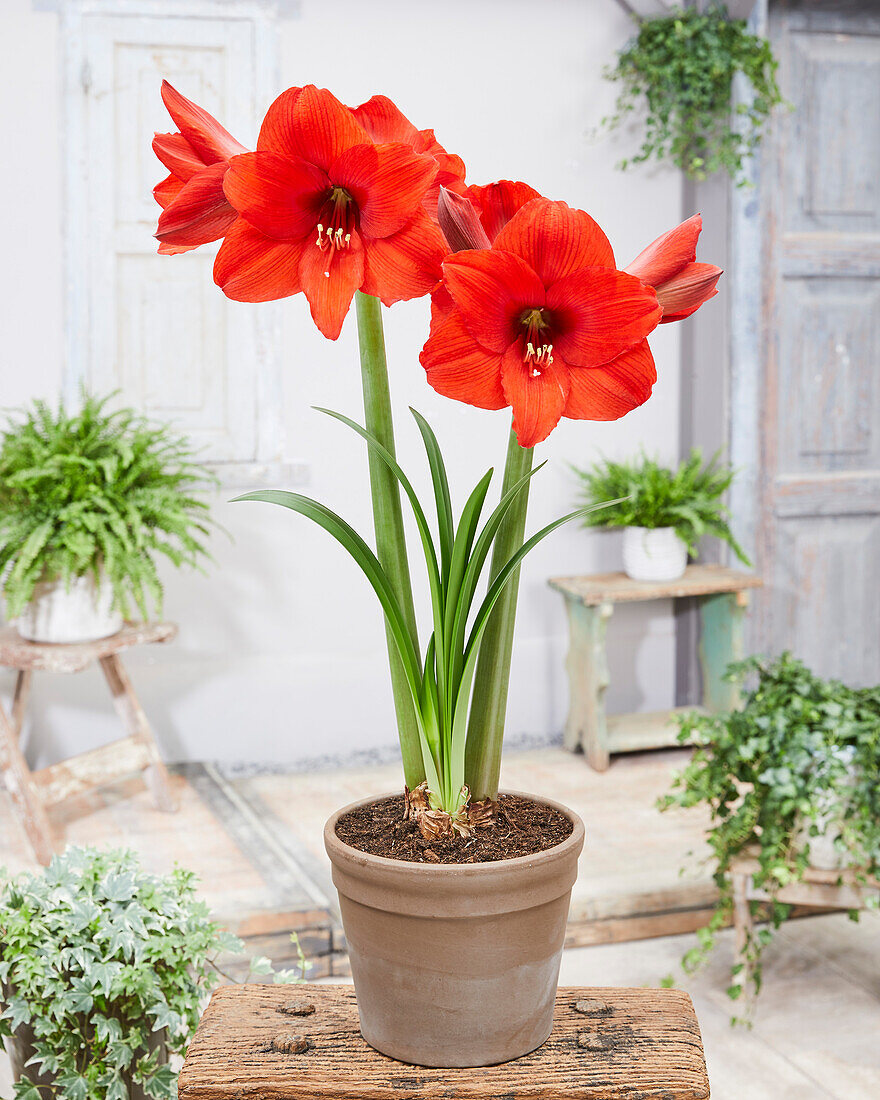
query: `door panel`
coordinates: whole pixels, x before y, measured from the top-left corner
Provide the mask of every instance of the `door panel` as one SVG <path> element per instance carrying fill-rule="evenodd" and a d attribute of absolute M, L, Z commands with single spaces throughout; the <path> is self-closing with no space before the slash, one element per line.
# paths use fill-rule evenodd
<path fill-rule="evenodd" d="M 282 457 L 276 345 L 276 305 L 249 306 L 227 301 L 213 282 L 212 266 L 218 243 L 176 257 L 158 257 L 153 236 L 159 211 L 151 189 L 166 173 L 151 150 L 152 134 L 176 129 L 159 96 L 163 77 L 220 119 L 242 143 L 253 143 L 257 119 L 268 103 L 275 39 L 264 13 L 251 3 L 177 4 L 164 16 L 148 3 L 141 12 L 135 0 L 122 13 L 111 1 L 91 0 L 66 12 L 65 54 L 68 77 L 68 224 L 78 228 L 69 239 L 68 396 L 75 398 L 80 381 L 99 394 L 119 390 L 121 399 L 156 418 L 174 422 L 228 481 L 257 479 Z"/>
<path fill-rule="evenodd" d="M 780 82 L 794 109 L 779 116 L 764 149 L 765 237 L 764 331 L 766 336 L 761 428 L 762 516 L 758 542 L 759 566 L 769 584 L 758 604 L 757 646 L 768 653 L 791 648 L 821 674 L 859 684 L 880 682 L 880 309 L 880 20 L 874 3 L 780 2 L 770 6 L 770 32 L 780 64 Z"/>

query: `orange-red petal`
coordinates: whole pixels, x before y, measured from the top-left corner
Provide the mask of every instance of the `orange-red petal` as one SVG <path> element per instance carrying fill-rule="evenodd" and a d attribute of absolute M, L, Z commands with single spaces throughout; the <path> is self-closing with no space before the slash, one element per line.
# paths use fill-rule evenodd
<path fill-rule="evenodd" d="M 185 184 L 176 198 L 164 208 L 160 216 L 156 236 L 163 245 L 171 245 L 178 249 L 189 249 L 219 239 L 235 221 L 236 215 L 226 198 L 223 189 L 223 179 L 226 169 L 225 162 L 218 162 L 204 169 Z"/>
<path fill-rule="evenodd" d="M 153 188 L 153 195 L 158 204 L 164 209 L 166 207 L 177 198 L 184 185 L 182 181 L 172 174 L 170 174 Z"/>
<path fill-rule="evenodd" d="M 648 400 L 657 377 L 654 361 L 647 341 L 643 341 L 603 366 L 592 368 L 569 367 L 570 389 L 564 412 L 566 418 L 602 421 L 616 420 Z"/>
<path fill-rule="evenodd" d="M 357 232 L 352 232 L 348 247 L 330 254 L 329 250 L 321 251 L 314 242 L 308 239 L 302 252 L 299 271 L 302 288 L 309 302 L 312 319 L 326 338 L 334 340 L 338 337 L 355 291 L 362 285 L 364 273 L 364 256 L 363 245 Z"/>
<path fill-rule="evenodd" d="M 267 151 L 290 156 L 299 156 L 293 134 L 293 112 L 297 101 L 302 92 L 302 87 L 291 87 L 280 94 L 269 107 L 261 125 L 256 148 L 260 151 Z"/>
<path fill-rule="evenodd" d="M 500 232 L 518 210 L 532 199 L 541 198 L 540 193 L 527 184 L 516 181 L 502 180 L 488 185 L 472 185 L 467 188 L 466 195 L 480 212 L 480 219 L 490 241 L 494 241 Z"/>
<path fill-rule="evenodd" d="M 397 232 L 409 222 L 420 206 L 426 191 L 436 175 L 437 166 L 432 157 L 417 154 L 406 144 L 396 143 L 383 145 L 361 144 L 347 149 L 334 162 L 329 172 L 332 183 L 342 186 L 354 199 L 359 212 L 359 229 L 365 238 L 383 238 Z"/>
<path fill-rule="evenodd" d="M 422 296 L 434 288 L 441 277 L 441 265 L 447 250 L 440 231 L 423 210 L 419 209 L 411 221 L 398 232 L 388 237 L 364 241 L 365 264 L 362 291 L 380 298 L 385 305 Z"/>
<path fill-rule="evenodd" d="M 263 302 L 287 297 L 300 291 L 299 264 L 305 244 L 295 240 L 279 242 L 266 237 L 242 218 L 238 218 L 229 229 L 215 259 L 214 268 L 214 281 L 230 299 L 245 302 Z"/>
<path fill-rule="evenodd" d="M 155 133 L 152 144 L 152 148 L 157 157 L 174 176 L 183 182 L 187 182 L 190 178 L 205 167 L 205 163 L 182 134 Z"/>
<path fill-rule="evenodd" d="M 563 360 L 554 353 L 553 363 L 545 363 L 539 371 L 523 360 L 522 341 L 517 341 L 503 356 L 501 370 L 504 395 L 513 412 L 513 429 L 521 447 L 530 448 L 547 438 L 562 416 L 569 393 L 569 371 Z"/>
<path fill-rule="evenodd" d="M 383 95 L 374 95 L 369 100 L 352 110 L 353 115 L 373 140 L 378 143 L 399 142 L 405 143 L 413 147 L 419 138 L 419 131 L 389 98 Z"/>
<path fill-rule="evenodd" d="M 494 241 L 493 247 L 511 252 L 521 257 L 539 276 L 547 287 L 576 271 L 586 267 L 615 267 L 614 258 L 610 243 L 598 224 L 585 212 L 571 208 L 565 203 L 539 198 L 527 203 L 516 212 Z"/>
<path fill-rule="evenodd" d="M 225 195 L 240 215 L 261 232 L 276 239 L 301 238 L 313 232 L 319 219 L 319 212 L 330 186 L 328 178 L 321 169 L 301 158 L 290 158 L 266 151 L 259 151 L 232 158 L 224 183 Z"/>
<path fill-rule="evenodd" d="M 444 279 L 446 287 L 462 314 L 469 329 L 484 348 L 502 354 L 522 332 L 520 318 L 524 310 L 542 308 L 545 300 L 544 286 L 533 270 L 520 258 L 510 253 L 490 249 L 458 252 L 449 256 L 443 264 Z"/>
<path fill-rule="evenodd" d="M 571 366 L 596 367 L 608 361 L 642 340 L 659 324 L 661 310 L 653 289 L 645 286 L 635 277 L 609 268 L 587 268 L 575 272 L 551 286 L 547 293 L 547 306 L 552 316 L 553 346 Z"/>
<path fill-rule="evenodd" d="M 420 355 L 420 362 L 426 371 L 428 383 L 440 394 L 485 409 L 497 410 L 508 405 L 501 384 L 501 354 L 489 352 L 476 343 L 457 308 L 443 315 L 438 312 L 432 323 L 432 331 Z"/>
<path fill-rule="evenodd" d="M 181 133 L 188 141 L 194 150 L 207 165 L 222 160 L 227 160 L 231 157 L 247 151 L 213 116 L 177 91 L 166 79 L 161 85 L 161 96 L 168 111 Z"/>
<path fill-rule="evenodd" d="M 290 89 L 277 98 L 269 108 L 260 131 L 257 147 L 259 151 L 268 151 L 291 157 L 300 157 L 327 171 L 343 152 L 354 145 L 370 143 L 370 138 L 349 109 L 327 90 L 308 85 L 300 89 Z"/>
<path fill-rule="evenodd" d="M 723 270 L 711 264 L 697 263 L 689 263 L 672 278 L 657 288 L 657 298 L 663 310 L 662 322 L 669 322 L 683 319 L 693 313 L 705 302 L 717 294 L 716 286 Z"/>
<path fill-rule="evenodd" d="M 686 265 L 695 261 L 697 243 L 702 229 L 702 219 L 700 214 L 696 214 L 679 225 L 658 238 L 639 254 L 634 261 L 625 268 L 627 272 L 634 275 L 647 285 L 656 287 L 670 279 Z"/>

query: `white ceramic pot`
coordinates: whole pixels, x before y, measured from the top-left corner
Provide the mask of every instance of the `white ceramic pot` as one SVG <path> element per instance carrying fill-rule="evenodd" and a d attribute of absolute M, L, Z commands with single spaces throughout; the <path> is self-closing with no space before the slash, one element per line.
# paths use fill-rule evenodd
<path fill-rule="evenodd" d="M 97 585 L 92 573 L 70 579 L 69 587 L 63 580 L 37 582 L 31 601 L 20 616 L 11 623 L 26 640 L 44 643 L 71 643 L 95 640 L 115 634 L 123 625 L 122 615 L 113 608 L 113 593 L 109 580 L 102 574 Z"/>
<path fill-rule="evenodd" d="M 840 838 L 842 817 L 846 814 L 851 798 L 851 788 L 855 786 L 858 778 L 853 761 L 854 751 L 847 746 L 833 752 L 848 769 L 836 790 L 827 792 L 827 796 L 820 802 L 814 819 L 802 819 L 794 839 L 795 846 L 801 851 L 809 845 L 809 863 L 812 868 L 831 871 L 840 869 L 848 864 L 847 852 L 835 843 Z M 819 834 L 813 836 L 809 835 L 811 824 L 815 824 Z"/>
<path fill-rule="evenodd" d="M 687 546 L 672 527 L 657 528 L 625 527 L 624 532 L 623 553 L 624 569 L 627 575 L 634 580 L 659 582 L 673 580 L 682 576 L 686 568 L 688 555 Z"/>

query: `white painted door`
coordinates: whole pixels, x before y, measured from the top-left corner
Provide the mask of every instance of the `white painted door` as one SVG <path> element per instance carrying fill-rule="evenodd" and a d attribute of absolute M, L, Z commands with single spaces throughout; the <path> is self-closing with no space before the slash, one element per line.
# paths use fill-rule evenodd
<path fill-rule="evenodd" d="M 257 123 L 274 91 L 260 84 L 274 71 L 271 23 L 262 5 L 229 3 L 163 4 L 161 14 L 149 3 L 123 3 L 71 3 L 66 11 L 68 206 L 68 392 L 71 397 L 81 381 L 98 394 L 120 389 L 122 399 L 152 416 L 175 422 L 231 480 L 259 480 L 259 469 L 280 459 L 279 404 L 273 340 L 276 305 L 254 306 L 228 302 L 213 282 L 212 265 L 217 244 L 171 258 L 157 255 L 154 237 L 158 211 L 151 189 L 165 173 L 150 148 L 153 132 L 174 130 L 158 94 L 163 77 L 214 115 L 244 144 L 252 147 Z"/>

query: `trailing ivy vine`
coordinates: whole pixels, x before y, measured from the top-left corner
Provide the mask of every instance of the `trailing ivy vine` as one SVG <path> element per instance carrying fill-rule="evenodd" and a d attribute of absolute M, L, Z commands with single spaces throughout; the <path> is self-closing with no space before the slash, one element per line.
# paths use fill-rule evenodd
<path fill-rule="evenodd" d="M 645 109 L 645 131 L 639 151 L 619 164 L 623 168 L 650 160 L 670 160 L 694 180 L 702 180 L 721 169 L 742 184 L 744 161 L 754 153 L 773 108 L 784 101 L 775 78 L 778 64 L 768 40 L 749 33 L 745 19 L 730 19 L 724 4 L 713 4 L 702 12 L 694 8 L 675 7 L 668 15 L 639 21 L 637 33 L 618 54 L 617 64 L 605 72 L 608 78 L 622 85 L 613 114 L 602 122 L 611 129 L 620 126 L 642 103 Z M 753 91 L 747 101 L 732 106 L 733 79 L 740 72 Z"/>
<path fill-rule="evenodd" d="M 729 667 L 726 679 L 738 682 L 757 677 L 740 710 L 721 714 L 688 713 L 680 718 L 679 741 L 696 746 L 693 757 L 658 804 L 659 808 L 703 806 L 712 816 L 707 835 L 720 897 L 709 924 L 698 932 L 698 944 L 681 960 L 687 973 L 699 967 L 715 946 L 717 932 L 730 922 L 734 908 L 729 870 L 734 859 L 746 850 L 759 861 L 753 884 L 772 898 L 768 906 L 750 901 L 753 915 L 767 918 L 768 925 L 756 929 L 746 945 L 746 967 L 734 965 L 727 993 L 733 1001 L 747 1001 L 745 994 L 761 989 L 761 955 L 776 928 L 789 916 L 791 906 L 774 899 L 779 888 L 800 881 L 810 864 L 810 845 L 820 836 L 832 837 L 842 871 L 849 868 L 861 882 L 880 875 L 880 687 L 853 689 L 835 680 L 823 680 L 787 652 L 775 659 L 753 657 Z"/>

